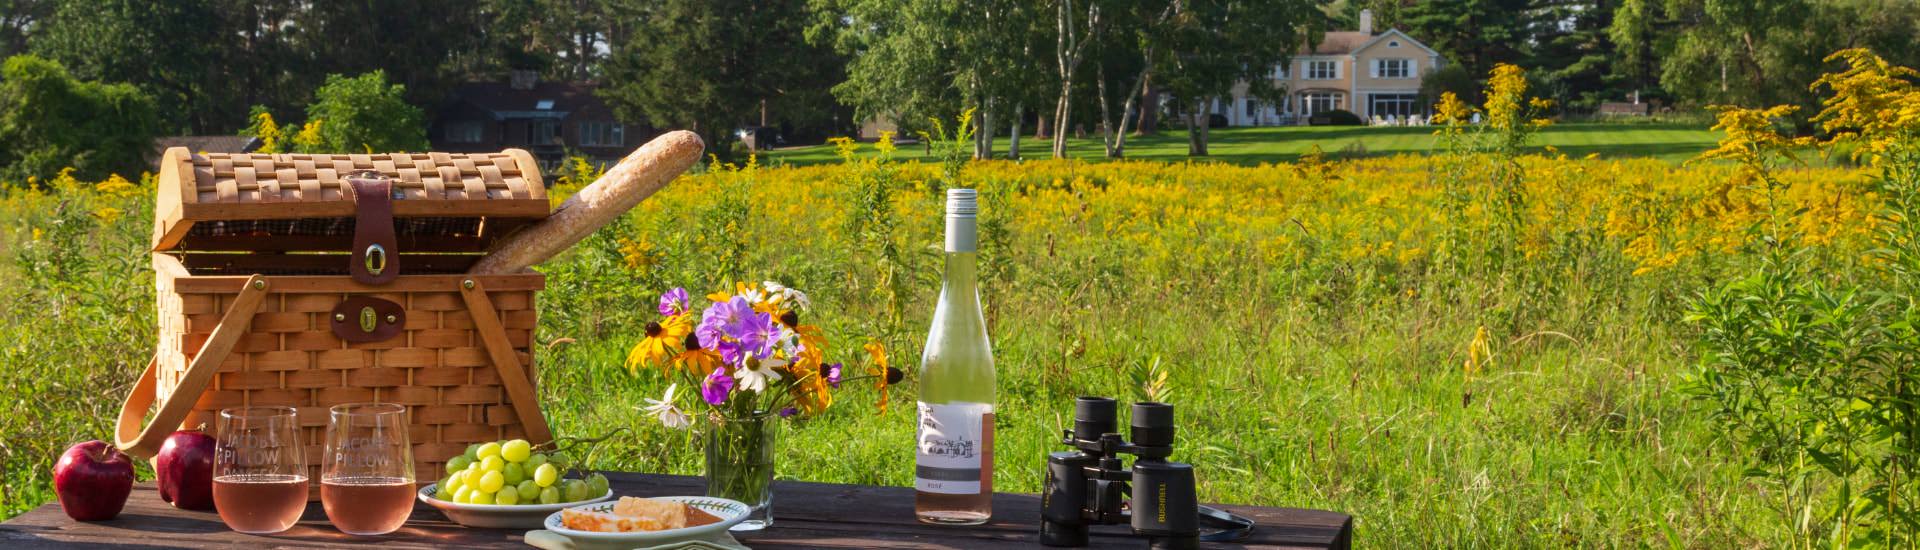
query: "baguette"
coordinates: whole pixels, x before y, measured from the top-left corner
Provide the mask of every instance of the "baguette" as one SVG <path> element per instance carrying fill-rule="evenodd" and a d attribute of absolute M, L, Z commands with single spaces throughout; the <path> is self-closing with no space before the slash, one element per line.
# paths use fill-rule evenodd
<path fill-rule="evenodd" d="M 467 273 L 476 275 L 516 273 L 551 258 L 617 218 L 663 187 L 698 161 L 705 146 L 697 134 L 686 131 L 674 131 L 659 136 L 634 151 L 601 177 L 563 202 L 552 215 L 495 244 Z"/>

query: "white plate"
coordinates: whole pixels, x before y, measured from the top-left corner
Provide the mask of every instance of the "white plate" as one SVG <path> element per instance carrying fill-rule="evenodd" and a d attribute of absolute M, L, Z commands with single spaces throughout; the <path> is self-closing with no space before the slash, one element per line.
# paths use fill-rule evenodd
<path fill-rule="evenodd" d="M 650 497 L 656 500 L 682 502 L 718 517 L 721 521 L 705 525 L 660 531 L 618 532 L 605 532 L 583 531 L 566 528 L 562 522 L 562 514 L 556 511 L 546 518 L 544 528 L 572 539 L 602 542 L 637 543 L 656 545 L 678 541 L 704 538 L 725 531 L 744 520 L 750 511 L 749 507 L 741 502 L 717 497 L 695 496 L 669 496 L 665 497 Z M 610 512 L 616 503 L 603 502 L 568 507 L 577 510 L 600 512 Z"/>
<path fill-rule="evenodd" d="M 418 496 L 419 500 L 439 510 L 454 522 L 467 527 L 495 528 L 534 529 L 540 528 L 545 517 L 567 507 L 607 501 L 614 497 L 611 489 L 605 494 L 589 500 L 552 504 L 508 505 L 465 504 L 442 500 L 432 497 L 437 491 L 437 482 L 420 489 Z"/>

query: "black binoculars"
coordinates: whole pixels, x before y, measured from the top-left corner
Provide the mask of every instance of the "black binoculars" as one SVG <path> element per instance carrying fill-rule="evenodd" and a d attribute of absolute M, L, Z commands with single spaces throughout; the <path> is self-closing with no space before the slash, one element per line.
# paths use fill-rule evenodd
<path fill-rule="evenodd" d="M 1063 432 L 1063 444 L 1076 450 L 1049 453 L 1044 487 L 1040 541 L 1045 546 L 1072 547 L 1088 546 L 1091 525 L 1129 523 L 1134 534 L 1145 537 L 1149 548 L 1177 550 L 1197 548 L 1199 541 L 1230 541 L 1245 537 L 1252 529 L 1252 521 L 1198 505 L 1192 465 L 1166 460 L 1172 454 L 1175 430 L 1172 405 L 1152 402 L 1133 403 L 1129 442 L 1117 430 L 1117 402 L 1109 397 L 1081 397 L 1076 400 L 1074 429 Z M 1202 536 L 1199 526 L 1203 518 L 1222 522 L 1232 528 Z M 1123 463 L 1122 454 L 1135 456 L 1131 470 Z"/>

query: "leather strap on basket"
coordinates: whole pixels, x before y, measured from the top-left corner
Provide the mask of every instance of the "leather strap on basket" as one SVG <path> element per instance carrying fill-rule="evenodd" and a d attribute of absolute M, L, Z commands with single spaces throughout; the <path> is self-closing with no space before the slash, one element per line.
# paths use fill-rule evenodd
<path fill-rule="evenodd" d="M 157 396 L 157 381 L 158 355 L 151 361 L 132 388 L 122 406 L 116 427 L 116 446 L 130 455 L 144 459 L 154 456 L 167 436 L 177 429 L 196 404 L 221 364 L 228 358 L 242 335 L 246 334 L 270 287 L 270 283 L 261 275 L 254 275 L 248 279 L 207 340 L 196 354 L 172 393 L 143 428 L 142 421 Z"/>
<path fill-rule="evenodd" d="M 377 172 L 366 171 L 347 175 L 347 182 L 353 191 L 356 219 L 350 269 L 351 278 L 357 282 L 369 285 L 384 285 L 396 279 L 400 272 L 391 190 L 391 180 Z"/>

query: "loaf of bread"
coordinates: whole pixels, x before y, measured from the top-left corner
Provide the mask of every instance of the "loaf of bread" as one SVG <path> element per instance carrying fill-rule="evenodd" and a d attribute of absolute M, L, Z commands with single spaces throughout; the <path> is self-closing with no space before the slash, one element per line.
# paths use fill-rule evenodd
<path fill-rule="evenodd" d="M 566 200 L 547 218 L 493 245 L 487 255 L 470 268 L 469 274 L 502 274 L 515 273 L 550 259 L 622 215 L 691 167 L 700 159 L 705 146 L 696 133 L 675 130 L 657 137 L 630 154 L 601 177 Z"/>

